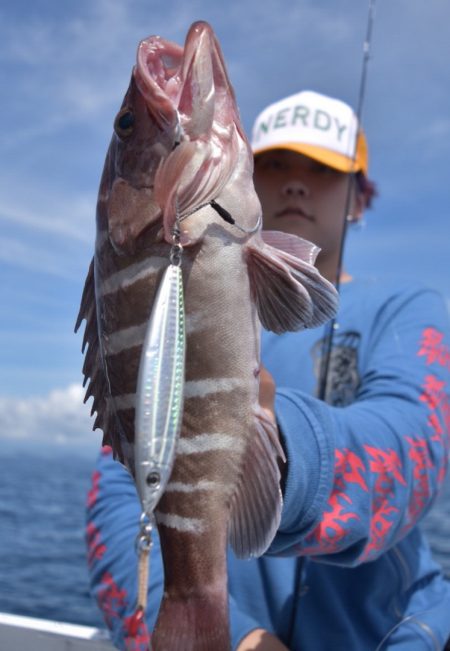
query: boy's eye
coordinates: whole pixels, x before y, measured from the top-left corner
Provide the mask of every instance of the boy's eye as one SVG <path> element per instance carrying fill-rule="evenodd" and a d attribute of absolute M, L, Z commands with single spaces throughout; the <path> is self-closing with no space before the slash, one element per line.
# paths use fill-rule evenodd
<path fill-rule="evenodd" d="M 328 176 L 339 175 L 339 172 L 333 168 L 316 161 L 313 161 L 311 165 L 311 170 L 315 173 L 319 175 L 326 175 Z"/>
<path fill-rule="evenodd" d="M 258 166 L 262 169 L 270 171 L 282 171 L 287 170 L 288 167 L 286 163 L 276 158 L 271 158 L 267 157 L 259 162 Z"/>

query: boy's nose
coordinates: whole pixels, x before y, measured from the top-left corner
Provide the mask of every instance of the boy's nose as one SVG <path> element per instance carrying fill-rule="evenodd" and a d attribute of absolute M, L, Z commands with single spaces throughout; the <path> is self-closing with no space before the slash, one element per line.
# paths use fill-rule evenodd
<path fill-rule="evenodd" d="M 291 196 L 295 198 L 301 197 L 308 198 L 310 194 L 309 188 L 302 182 L 298 180 L 292 179 L 283 185 L 281 189 L 281 193 L 285 196 Z"/>

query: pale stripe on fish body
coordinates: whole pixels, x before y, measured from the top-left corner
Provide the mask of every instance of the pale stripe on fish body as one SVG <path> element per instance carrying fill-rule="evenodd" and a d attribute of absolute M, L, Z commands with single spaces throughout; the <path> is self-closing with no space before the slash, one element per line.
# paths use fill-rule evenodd
<path fill-rule="evenodd" d="M 140 325 L 132 326 L 113 332 L 108 336 L 107 353 L 109 355 L 113 355 L 138 346 L 142 346 L 147 328 L 148 324 L 147 322 Z"/>
<path fill-rule="evenodd" d="M 160 257 L 151 256 L 140 261 L 106 277 L 100 285 L 99 290 L 101 295 L 107 295 L 121 290 L 123 291 L 137 282 L 148 278 L 161 271 L 162 268 L 167 265 L 167 257 Z"/>
<path fill-rule="evenodd" d="M 111 408 L 118 411 L 125 410 L 135 409 L 136 401 L 136 394 L 135 393 L 131 394 L 125 394 L 107 398 Z"/>
<path fill-rule="evenodd" d="M 197 435 L 178 439 L 177 447 L 177 455 L 181 455 L 202 454 L 206 452 L 224 450 L 230 452 L 241 453 L 244 445 L 244 442 L 231 435 L 224 433 L 205 433 Z"/>
<path fill-rule="evenodd" d="M 191 381 L 187 381 L 185 385 L 185 399 L 196 397 L 204 397 L 211 394 L 234 391 L 237 388 L 242 387 L 243 383 L 241 378 L 208 378 L 200 380 Z"/>
<path fill-rule="evenodd" d="M 224 484 L 219 485 L 215 482 L 207 480 L 201 480 L 195 483 L 175 482 L 169 481 L 166 487 L 166 492 L 170 492 L 193 493 L 200 491 L 216 490 L 217 489 L 226 490 L 231 488 Z"/>
<path fill-rule="evenodd" d="M 184 533 L 194 534 L 196 536 L 204 532 L 205 528 L 205 524 L 202 519 L 191 517 L 185 517 L 174 514 L 166 513 L 161 513 L 158 509 L 155 513 L 157 523 Z"/>
<path fill-rule="evenodd" d="M 147 328 L 148 323 L 147 321 L 138 325 L 128 327 L 111 332 L 108 336 L 106 353 L 110 356 L 138 346 L 142 346 Z M 185 388 L 185 396 L 198 395 L 198 392 L 214 390 L 214 388 L 206 386 L 208 379 L 191 383 L 186 383 Z M 201 315 L 194 319 L 191 314 L 185 326 L 186 336 L 192 332 L 203 331 L 208 327 L 207 321 L 200 322 Z M 226 390 L 226 384 L 232 387 L 233 381 L 232 377 L 223 379 L 223 390 Z M 134 280 L 142 280 L 146 274 L 141 274 Z M 124 284 L 120 288 L 122 291 L 126 287 Z"/>

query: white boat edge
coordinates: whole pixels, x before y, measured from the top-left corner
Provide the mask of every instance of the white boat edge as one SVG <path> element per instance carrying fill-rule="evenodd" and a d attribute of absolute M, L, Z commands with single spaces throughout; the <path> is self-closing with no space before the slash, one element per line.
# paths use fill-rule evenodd
<path fill-rule="evenodd" d="M 38 651 L 113 651 L 114 647 L 106 630 L 93 627 L 17 615 L 0 612 L 0 649 L 6 651 L 24 651 L 24 649 L 30 649 Z"/>

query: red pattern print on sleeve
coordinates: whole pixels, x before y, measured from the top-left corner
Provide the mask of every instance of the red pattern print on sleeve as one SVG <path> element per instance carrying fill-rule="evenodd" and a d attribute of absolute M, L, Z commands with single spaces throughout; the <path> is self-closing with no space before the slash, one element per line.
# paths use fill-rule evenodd
<path fill-rule="evenodd" d="M 432 411 L 437 409 L 441 405 L 445 404 L 446 400 L 445 385 L 445 381 L 439 380 L 435 375 L 430 374 L 425 377 L 422 394 L 420 396 L 420 401 L 425 402 L 428 408 Z"/>
<path fill-rule="evenodd" d="M 394 496 L 395 481 L 406 487 L 406 482 L 401 472 L 402 465 L 397 453 L 390 449 L 386 451 L 365 444 L 365 449 L 371 458 L 369 466 L 371 471 L 375 476 L 373 503 L 373 513 L 370 522 L 370 529 L 369 540 L 363 555 L 363 560 L 367 560 L 383 549 L 385 541 L 393 524 L 392 516 L 400 511 L 390 503 L 390 499 Z"/>
<path fill-rule="evenodd" d="M 433 440 L 440 440 L 448 449 L 450 442 L 450 404 L 446 389 L 446 382 L 439 380 L 435 375 L 427 375 L 424 380 L 423 391 L 420 397 L 420 401 L 424 402 L 431 412 L 428 421 L 434 432 L 433 436 Z M 441 420 L 439 418 L 440 414 Z"/>
<path fill-rule="evenodd" d="M 393 493 L 393 479 L 406 486 L 406 482 L 401 473 L 402 464 L 398 455 L 395 450 L 389 449 L 387 451 L 367 445 L 363 446 L 371 458 L 370 463 L 370 470 L 377 475 L 375 486 L 375 491 L 379 498 L 382 499 Z"/>
<path fill-rule="evenodd" d="M 445 443 L 443 438 L 444 434 L 444 430 L 442 426 L 436 413 L 432 413 L 429 417 L 427 422 L 429 426 L 433 429 L 433 434 L 431 440 L 436 442 Z"/>
<path fill-rule="evenodd" d="M 425 376 L 423 388 L 420 400 L 425 403 L 431 412 L 428 420 L 428 424 L 433 430 L 432 440 L 440 442 L 448 449 L 450 444 L 450 405 L 446 387 L 446 382 L 441 380 L 431 373 Z M 424 329 L 417 354 L 425 357 L 426 365 L 437 365 L 450 369 L 450 348 L 443 342 L 444 334 L 434 328 L 430 327 Z"/>
<path fill-rule="evenodd" d="M 89 522 L 86 529 L 86 538 L 88 550 L 88 564 L 91 566 L 95 560 L 100 560 L 103 556 L 106 551 L 106 545 L 102 544 L 100 532 L 95 526 L 92 522 Z"/>
<path fill-rule="evenodd" d="M 433 363 L 437 363 L 442 366 L 446 367 L 450 369 L 450 351 L 448 346 L 443 343 L 444 334 L 432 327 L 428 327 L 423 331 L 419 349 L 417 355 L 425 357 L 425 361 L 427 365 L 431 365 Z"/>
<path fill-rule="evenodd" d="M 408 522 L 414 524 L 429 502 L 431 493 L 430 480 L 428 470 L 434 467 L 431 461 L 427 440 L 423 439 L 414 439 L 407 436 L 407 440 L 410 446 L 409 456 L 413 465 L 413 475 L 414 487 L 408 508 Z"/>
<path fill-rule="evenodd" d="M 150 647 L 150 636 L 146 625 L 145 614 L 142 614 L 140 618 L 136 618 L 136 612 L 135 614 L 124 619 L 125 639 L 124 639 L 126 651 L 149 651 Z"/>
<path fill-rule="evenodd" d="M 406 521 L 401 533 L 409 531 L 425 511 L 431 500 L 432 490 L 431 472 L 435 465 L 433 461 L 433 444 L 436 443 L 443 447 L 446 452 L 444 456 L 444 463 L 438 468 L 436 480 L 438 486 L 442 485 L 447 471 L 447 453 L 449 445 L 449 405 L 445 382 L 432 373 L 427 373 L 424 378 L 419 401 L 425 404 L 430 413 L 427 419 L 427 424 L 432 430 L 431 436 L 426 438 L 420 438 L 412 436 L 406 438 L 409 448 L 409 457 L 412 463 L 413 483 L 413 489 L 408 507 Z M 430 326 L 423 331 L 417 355 L 425 357 L 425 364 L 450 368 L 450 355 L 448 347 L 443 343 L 443 334 Z"/>
<path fill-rule="evenodd" d="M 116 583 L 113 577 L 109 572 L 105 572 L 101 579 L 100 586 L 97 592 L 97 600 L 108 628 L 113 629 L 114 620 L 121 619 L 126 607 L 127 601 L 126 602 L 127 593 L 125 589 L 120 589 Z"/>
<path fill-rule="evenodd" d="M 150 640 L 144 616 L 139 620 L 137 630 L 135 626 L 136 619 L 134 615 L 124 616 L 129 606 L 126 590 L 119 587 L 112 576 L 109 572 L 105 572 L 102 577 L 97 595 L 98 602 L 108 628 L 117 630 L 117 625 L 119 622 L 123 634 L 124 648 L 128 651 L 147 651 L 150 647 Z"/>
<path fill-rule="evenodd" d="M 97 501 L 99 489 L 99 482 L 102 474 L 98 471 L 94 471 L 92 475 L 92 484 L 87 496 L 87 508 L 89 509 L 93 507 Z"/>
<path fill-rule="evenodd" d="M 446 476 L 448 461 L 448 451 L 450 447 L 450 405 L 446 389 L 446 382 L 440 380 L 435 376 L 430 374 L 425 377 L 422 394 L 420 396 L 420 401 L 425 403 L 430 412 L 427 423 L 433 432 L 431 439 L 432 442 L 436 442 L 442 445 L 446 451 L 444 464 L 439 468 L 437 480 L 439 486 L 441 486 Z"/>
<path fill-rule="evenodd" d="M 355 483 L 357 484 L 366 491 L 369 490 L 362 474 L 366 470 L 363 461 L 353 452 L 346 448 L 341 451 L 336 449 L 336 486 L 343 492 L 345 484 Z"/>
<path fill-rule="evenodd" d="M 318 554 L 333 553 L 337 551 L 341 542 L 348 532 L 345 524 L 350 520 L 360 518 L 351 508 L 352 501 L 347 492 L 350 484 L 355 484 L 365 491 L 369 490 L 363 474 L 366 470 L 364 461 L 353 452 L 345 448 L 341 450 L 336 450 L 335 475 L 335 485 L 328 502 L 329 509 L 324 512 L 321 523 L 307 536 L 306 541 L 310 546 L 302 549 L 302 553 L 308 552 L 312 554 Z"/>

